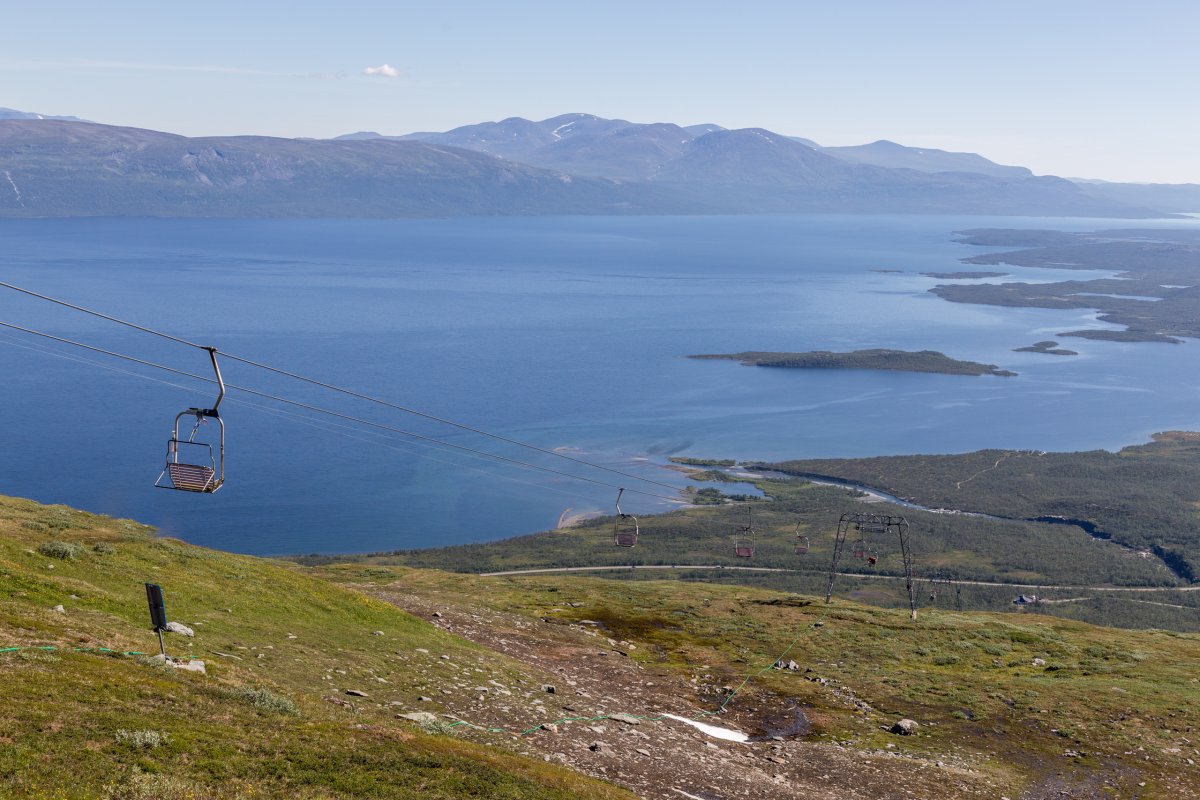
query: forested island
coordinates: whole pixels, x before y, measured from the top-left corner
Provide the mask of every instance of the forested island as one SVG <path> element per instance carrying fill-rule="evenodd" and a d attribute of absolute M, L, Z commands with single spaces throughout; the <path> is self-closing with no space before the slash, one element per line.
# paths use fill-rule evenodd
<path fill-rule="evenodd" d="M 729 354 L 700 354 L 687 356 L 694 359 L 735 360 L 747 366 L 755 366 L 806 369 L 865 369 L 977 376 L 988 375 L 1008 377 L 1018 373 L 1001 369 L 995 365 L 955 359 L 935 350 L 907 351 L 877 348 L 840 353 L 828 351 L 788 352 L 764 352 L 752 351 Z"/>
<path fill-rule="evenodd" d="M 1058 347 L 1058 342 L 1051 340 L 1037 342 L 1029 346 L 1014 348 L 1014 352 L 1030 352 L 1054 355 L 1067 356 L 1079 355 L 1076 351 Z"/>
<path fill-rule="evenodd" d="M 981 279 L 1001 277 L 1007 276 L 1009 273 L 990 271 L 958 271 L 956 272 L 921 272 L 922 276 L 940 279 Z"/>

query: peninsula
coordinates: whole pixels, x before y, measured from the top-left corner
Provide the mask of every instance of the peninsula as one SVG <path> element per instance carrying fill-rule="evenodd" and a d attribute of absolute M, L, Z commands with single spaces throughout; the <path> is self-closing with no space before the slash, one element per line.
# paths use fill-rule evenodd
<path fill-rule="evenodd" d="M 954 359 L 936 351 L 906 351 L 887 349 L 865 349 L 843 353 L 824 351 L 790 352 L 760 352 L 756 351 L 727 354 L 701 354 L 687 356 L 696 359 L 735 360 L 747 366 L 775 367 L 805 369 L 866 369 L 978 376 L 989 375 L 1008 377 L 1018 374 L 993 365 Z"/>
<path fill-rule="evenodd" d="M 1111 271 L 1111 276 L 1043 283 L 1015 282 L 992 284 L 942 284 L 929 290 L 947 301 L 1013 307 L 1063 309 L 1096 309 L 1098 322 L 1122 325 L 1125 329 L 1095 328 L 1059 332 L 1058 336 L 1124 342 L 1182 343 L 1183 338 L 1200 337 L 1200 286 L 1196 285 L 1197 268 L 1200 263 L 1200 232 L 1187 229 L 1110 230 L 1082 233 L 996 229 L 958 231 L 963 244 L 1026 248 L 1008 252 L 988 253 L 961 259 L 967 265 L 1003 265 L 1070 270 Z"/>

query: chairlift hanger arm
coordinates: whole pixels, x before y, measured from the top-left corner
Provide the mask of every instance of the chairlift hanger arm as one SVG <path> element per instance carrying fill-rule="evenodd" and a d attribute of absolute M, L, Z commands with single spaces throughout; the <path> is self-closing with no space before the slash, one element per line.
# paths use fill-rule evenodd
<path fill-rule="evenodd" d="M 218 408 L 225 395 L 225 384 L 216 357 L 217 349 L 214 347 L 208 347 L 204 348 L 208 351 L 218 386 L 219 393 L 211 408 L 211 416 L 218 416 Z"/>

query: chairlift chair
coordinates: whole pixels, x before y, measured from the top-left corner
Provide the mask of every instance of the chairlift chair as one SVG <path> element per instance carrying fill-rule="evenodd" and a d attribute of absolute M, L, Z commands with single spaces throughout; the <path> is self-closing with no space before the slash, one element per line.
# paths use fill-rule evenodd
<path fill-rule="evenodd" d="M 224 424 L 217 410 L 225 392 L 225 386 L 217 363 L 215 348 L 205 348 L 209 353 L 219 390 L 217 397 L 211 408 L 188 408 L 176 415 L 171 438 L 168 443 L 164 468 L 154 483 L 155 487 L 200 493 L 214 493 L 224 484 Z M 211 419 L 216 420 L 218 428 L 216 452 L 211 443 L 195 440 L 201 426 Z M 185 417 L 195 417 L 195 423 L 186 439 L 180 437 L 180 422 Z"/>
<path fill-rule="evenodd" d="M 809 536 L 800 533 L 800 529 L 803 523 L 797 523 L 796 533 L 795 554 L 800 555 L 806 555 L 809 551 L 810 545 Z"/>
<path fill-rule="evenodd" d="M 751 558 L 754 552 L 753 543 L 753 532 L 752 510 L 748 505 L 748 524 L 744 526 L 739 526 L 735 531 L 735 539 L 734 548 L 735 556 L 742 558 Z"/>
<path fill-rule="evenodd" d="M 621 509 L 620 502 L 624 489 L 620 487 L 616 503 L 617 516 L 614 521 L 614 538 L 616 546 L 625 547 L 632 547 L 636 545 L 639 531 L 638 521 L 636 516 L 624 513 Z"/>

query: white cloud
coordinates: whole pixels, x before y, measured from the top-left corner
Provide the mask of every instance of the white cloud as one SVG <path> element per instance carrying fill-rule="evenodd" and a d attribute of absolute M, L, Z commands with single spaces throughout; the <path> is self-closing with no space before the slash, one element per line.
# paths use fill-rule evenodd
<path fill-rule="evenodd" d="M 401 72 L 396 68 L 386 63 L 376 67 L 367 66 L 363 71 L 363 75 L 390 78 L 395 78 L 399 76 Z"/>

